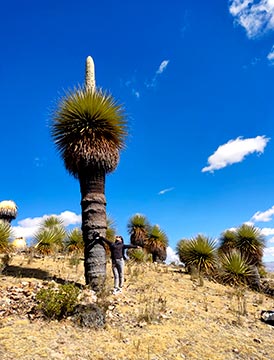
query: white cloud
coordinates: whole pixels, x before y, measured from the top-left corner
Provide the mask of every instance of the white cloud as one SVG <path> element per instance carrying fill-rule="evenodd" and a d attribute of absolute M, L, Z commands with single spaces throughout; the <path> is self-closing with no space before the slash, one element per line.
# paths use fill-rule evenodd
<path fill-rule="evenodd" d="M 120 82 L 121 86 L 124 86 L 130 90 L 132 95 L 134 95 L 138 100 L 140 97 L 140 91 L 135 88 L 139 86 L 135 83 L 137 83 L 136 74 L 135 74 L 131 77 L 132 78 L 126 81 L 123 81 L 121 78 Z"/>
<path fill-rule="evenodd" d="M 235 22 L 242 26 L 246 31 L 248 37 L 253 38 L 263 34 L 270 30 L 274 30 L 274 0 L 229 0 L 229 10 L 232 15 L 235 19 Z"/>
<path fill-rule="evenodd" d="M 158 195 L 162 195 L 166 193 L 166 192 L 170 192 L 170 191 L 174 190 L 174 187 L 172 187 L 170 188 L 164 189 L 158 192 Z"/>
<path fill-rule="evenodd" d="M 267 222 L 271 221 L 274 214 L 274 206 L 271 207 L 271 208 L 263 212 L 258 211 L 252 216 L 251 221 L 258 222 Z"/>
<path fill-rule="evenodd" d="M 229 140 L 227 143 L 220 146 L 218 148 L 208 159 L 209 166 L 203 168 L 201 172 L 214 172 L 214 171 L 225 167 L 229 165 L 243 161 L 246 156 L 255 152 L 259 153 L 263 153 L 265 147 L 270 139 L 263 136 L 256 136 L 258 137 L 243 139 L 241 136 L 234 140 Z"/>
<path fill-rule="evenodd" d="M 270 237 L 272 238 L 268 239 L 268 243 L 274 243 L 274 237 Z"/>
<path fill-rule="evenodd" d="M 270 52 L 267 56 L 267 58 L 272 65 L 274 65 L 274 46 L 272 46 L 272 48 Z"/>
<path fill-rule="evenodd" d="M 132 89 L 132 93 L 138 100 L 140 97 L 140 92 L 135 90 L 136 89 Z"/>
<path fill-rule="evenodd" d="M 269 248 L 265 248 L 264 251 L 264 256 L 273 256 L 274 258 L 274 247 L 267 247 Z"/>
<path fill-rule="evenodd" d="M 173 262 L 177 264 L 178 263 L 180 263 L 179 257 L 178 256 L 174 250 L 170 247 L 168 245 L 167 250 L 167 254 L 166 263 L 169 264 Z"/>
<path fill-rule="evenodd" d="M 58 218 L 63 220 L 64 224 L 66 227 L 70 225 L 76 225 L 81 223 L 81 215 L 78 215 L 73 212 L 69 211 L 64 211 L 58 215 L 54 214 L 50 215 L 44 215 L 40 217 L 31 218 L 27 218 L 20 221 L 18 221 L 18 226 L 12 226 L 13 230 L 16 237 L 32 238 L 39 228 L 40 224 L 46 219 L 50 216 L 55 216 Z"/>
<path fill-rule="evenodd" d="M 264 228 L 260 229 L 260 230 L 262 234 L 262 235 L 267 236 L 269 236 L 274 235 L 274 228 Z"/>
<path fill-rule="evenodd" d="M 169 63 L 169 60 L 165 60 L 163 61 L 162 61 L 156 73 L 157 74 L 162 74 L 163 72 L 166 68 Z"/>
<path fill-rule="evenodd" d="M 155 87 L 156 85 L 157 80 L 160 75 L 165 71 L 169 63 L 169 60 L 163 60 L 157 70 L 151 82 L 147 82 L 146 85 L 147 88 L 151 87 Z"/>

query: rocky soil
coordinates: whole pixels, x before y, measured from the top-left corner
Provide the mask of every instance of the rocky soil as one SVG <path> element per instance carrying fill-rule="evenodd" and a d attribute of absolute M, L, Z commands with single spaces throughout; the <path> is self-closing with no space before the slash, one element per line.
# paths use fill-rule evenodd
<path fill-rule="evenodd" d="M 126 279 L 124 291 L 116 296 L 112 294 L 112 276 L 108 264 L 108 278 L 106 289 L 99 296 L 84 288 L 83 269 L 82 265 L 72 266 L 69 258 L 32 259 L 19 255 L 14 257 L 9 265 L 0 276 L 0 358 L 4 360 L 22 359 L 26 360 L 53 359 L 140 360 L 205 359 L 216 360 L 241 359 L 252 360 L 259 359 L 274 360 L 274 327 L 261 321 L 261 311 L 274 309 L 274 300 L 272 296 L 244 289 L 235 289 L 205 280 L 203 285 L 192 279 L 180 268 L 162 265 L 136 265 L 128 263 L 126 267 Z M 74 315 L 62 321 L 46 321 L 37 309 L 36 294 L 39 290 L 52 284 L 56 285 L 67 282 L 75 282 L 81 287 L 79 306 L 90 306 L 93 311 L 95 325 L 81 326 Z"/>

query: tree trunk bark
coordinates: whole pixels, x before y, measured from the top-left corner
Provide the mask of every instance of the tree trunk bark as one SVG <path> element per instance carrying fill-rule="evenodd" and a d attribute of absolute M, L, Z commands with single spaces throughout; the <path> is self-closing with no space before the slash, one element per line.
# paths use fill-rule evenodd
<path fill-rule="evenodd" d="M 85 280 L 87 285 L 90 285 L 91 288 L 96 291 L 100 290 L 103 286 L 106 278 L 106 256 L 104 247 L 102 243 L 94 238 L 94 234 L 98 232 L 105 237 L 107 225 L 106 222 L 106 209 L 105 186 L 105 172 L 102 170 L 85 168 L 83 172 L 79 173 L 79 177 L 81 194 L 82 222 L 83 239 L 85 244 L 84 257 Z"/>

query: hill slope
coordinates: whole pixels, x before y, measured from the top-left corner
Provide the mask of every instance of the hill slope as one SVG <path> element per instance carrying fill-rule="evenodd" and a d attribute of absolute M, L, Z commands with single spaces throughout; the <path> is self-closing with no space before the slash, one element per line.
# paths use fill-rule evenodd
<path fill-rule="evenodd" d="M 206 359 L 210 360 L 249 359 L 274 359 L 274 327 L 260 322 L 260 313 L 262 309 L 274 309 L 274 299 L 248 290 L 240 291 L 205 280 L 202 287 L 180 269 L 152 264 L 148 265 L 126 265 L 126 278 L 125 287 L 122 294 L 111 295 L 112 277 L 108 263 L 108 279 L 103 300 L 108 306 L 105 328 L 98 329 L 82 328 L 78 326 L 69 319 L 58 322 L 54 321 L 48 322 L 38 318 L 31 321 L 24 311 L 24 306 L 13 306 L 21 301 L 18 293 L 25 294 L 46 284 L 45 280 L 49 275 L 57 281 L 75 281 L 84 284 L 82 263 L 78 267 L 70 265 L 69 259 L 33 259 L 30 263 L 27 258 L 16 256 L 12 261 L 9 272 L 1 276 L 0 283 L 1 296 L 0 305 L 0 358 L 4 360 L 22 359 L 26 360 L 51 359 L 86 360 L 90 359 L 103 360 L 139 360 Z M 95 297 L 89 290 L 84 290 L 90 301 L 94 301 Z M 15 309 L 9 314 L 7 309 Z"/>

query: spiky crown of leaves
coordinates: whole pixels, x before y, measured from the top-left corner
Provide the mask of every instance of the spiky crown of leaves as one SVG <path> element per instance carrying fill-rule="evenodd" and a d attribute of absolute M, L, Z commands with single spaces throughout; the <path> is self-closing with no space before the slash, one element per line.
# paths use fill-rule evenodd
<path fill-rule="evenodd" d="M 90 167 L 95 167 L 103 169 L 107 173 L 112 171 L 117 167 L 119 160 L 119 150 L 123 149 L 125 144 L 125 139 L 127 135 L 127 119 L 123 107 L 109 94 L 99 89 L 95 91 L 79 87 L 65 93 L 65 97 L 61 98 L 53 115 L 53 122 L 51 128 L 51 134 L 58 150 L 65 163 L 67 170 L 77 178 L 80 170 Z"/>

